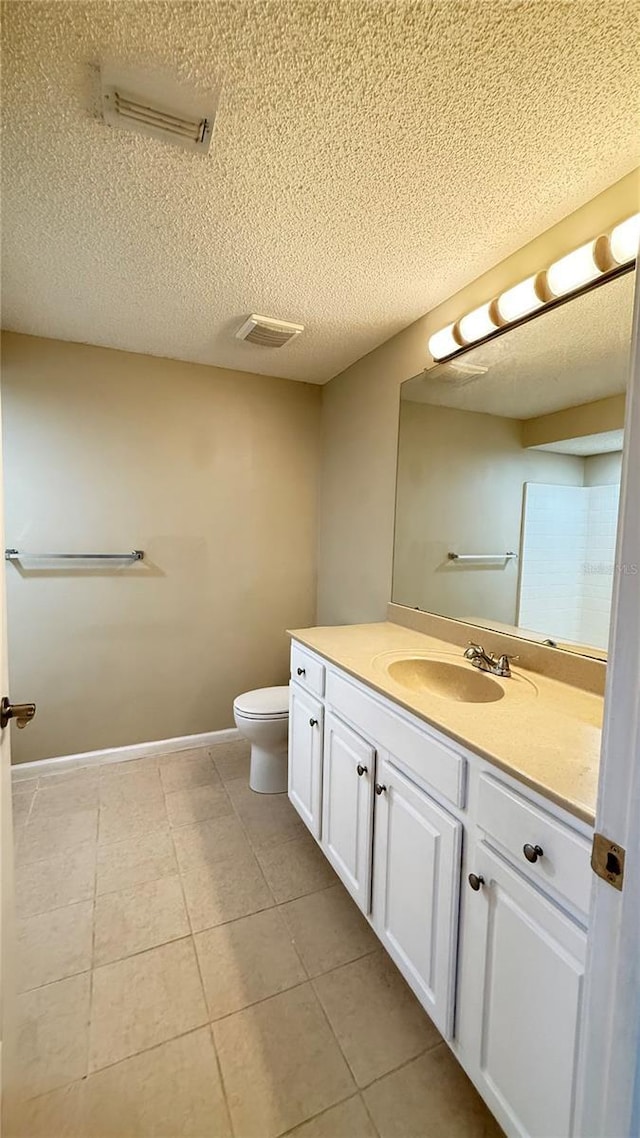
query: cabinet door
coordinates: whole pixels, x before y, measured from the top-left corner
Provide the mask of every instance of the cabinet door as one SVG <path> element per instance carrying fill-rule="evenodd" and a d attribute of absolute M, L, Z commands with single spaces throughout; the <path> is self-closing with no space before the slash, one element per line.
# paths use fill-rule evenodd
<path fill-rule="evenodd" d="M 392 957 L 434 1022 L 446 1038 L 451 1036 L 453 1027 L 462 825 L 386 760 L 378 761 L 376 780 L 373 901 L 373 921 L 375 929 Z"/>
<path fill-rule="evenodd" d="M 323 774 L 323 805 L 322 846 L 328 859 L 357 903 L 366 914 L 370 911 L 372 816 L 373 783 L 375 771 L 375 749 L 333 715 L 328 712 L 325 723 Z"/>
<path fill-rule="evenodd" d="M 292 683 L 290 689 L 288 792 L 290 800 L 314 836 L 320 838 L 321 818 L 323 706 L 319 700 Z"/>
<path fill-rule="evenodd" d="M 572 1133 L 573 1102 L 587 935 L 582 929 L 480 842 L 471 852 L 469 868 L 484 881 L 476 892 L 466 883 L 464 936 L 465 952 L 461 1001 L 464 1011 L 461 1040 L 487 1090 L 486 1100 L 499 1116 L 504 1112 L 506 1132 L 533 1138 L 568 1138 Z"/>

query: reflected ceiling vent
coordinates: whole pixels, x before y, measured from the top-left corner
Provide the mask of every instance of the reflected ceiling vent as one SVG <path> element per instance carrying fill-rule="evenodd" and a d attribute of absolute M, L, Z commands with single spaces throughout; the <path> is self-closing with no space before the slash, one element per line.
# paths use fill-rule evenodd
<path fill-rule="evenodd" d="M 206 154 L 210 147 L 217 104 L 217 93 L 212 91 L 203 93 L 191 90 L 179 84 L 173 76 L 161 72 L 137 73 L 131 69 L 118 69 L 105 67 L 102 71 L 101 86 L 103 119 L 107 124 L 148 136 L 192 152 Z"/>
<path fill-rule="evenodd" d="M 236 338 L 261 346 L 278 348 L 283 346 L 303 332 L 305 326 L 252 314 L 238 330 L 235 334 Z"/>
<path fill-rule="evenodd" d="M 439 371 L 446 375 L 448 384 L 453 387 L 463 387 L 473 382 L 480 376 L 484 375 L 489 370 L 487 366 L 477 364 L 473 364 L 463 360 L 453 360 L 438 364 Z M 427 379 L 429 378 L 429 369 L 424 374 Z"/>

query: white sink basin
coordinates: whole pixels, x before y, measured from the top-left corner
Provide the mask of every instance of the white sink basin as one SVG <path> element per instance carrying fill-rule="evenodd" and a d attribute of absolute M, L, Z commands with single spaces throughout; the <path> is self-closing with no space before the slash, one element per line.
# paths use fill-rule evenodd
<path fill-rule="evenodd" d="M 400 685 L 413 692 L 428 693 L 457 702 L 476 703 L 486 703 L 498 701 L 505 696 L 505 689 L 492 676 L 469 665 L 455 663 L 432 658 L 420 657 L 405 657 L 389 661 L 385 668 L 390 678 Z"/>

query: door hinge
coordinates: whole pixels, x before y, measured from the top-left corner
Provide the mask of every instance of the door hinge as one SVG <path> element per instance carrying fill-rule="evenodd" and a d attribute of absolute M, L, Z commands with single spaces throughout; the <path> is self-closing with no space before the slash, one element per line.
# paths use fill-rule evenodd
<path fill-rule="evenodd" d="M 625 849 L 601 834 L 595 832 L 593 840 L 591 863 L 593 871 L 600 877 L 618 890 L 622 892 L 624 875 Z"/>

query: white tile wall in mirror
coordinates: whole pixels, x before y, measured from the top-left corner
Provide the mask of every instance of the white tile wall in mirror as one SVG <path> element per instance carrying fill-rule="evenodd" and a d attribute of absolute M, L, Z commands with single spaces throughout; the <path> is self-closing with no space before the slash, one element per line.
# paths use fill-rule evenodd
<path fill-rule="evenodd" d="M 595 655 L 604 655 L 608 640 L 610 603 L 615 567 L 615 549 L 635 271 L 620 276 L 407 381 L 401 391 L 392 601 L 492 629 L 501 629 Z M 491 560 L 465 561 L 464 557 L 483 555 Z"/>

